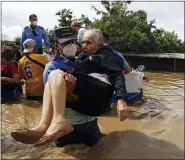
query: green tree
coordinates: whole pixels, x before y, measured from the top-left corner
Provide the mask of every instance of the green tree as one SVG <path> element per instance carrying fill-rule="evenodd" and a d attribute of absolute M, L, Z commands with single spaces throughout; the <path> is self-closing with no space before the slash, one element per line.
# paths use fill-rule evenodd
<path fill-rule="evenodd" d="M 80 18 L 76 19 L 80 22 L 81 22 L 82 25 L 86 28 L 90 27 L 90 26 L 92 22 L 86 15 L 82 14 Z"/>
<path fill-rule="evenodd" d="M 55 42 L 54 33 L 54 29 L 52 30 L 46 29 L 46 32 L 49 38 L 51 43 L 54 43 Z"/>
<path fill-rule="evenodd" d="M 67 26 L 71 26 L 71 24 L 73 20 L 77 20 L 77 21 L 81 22 L 82 25 L 86 27 L 89 27 L 92 22 L 90 20 L 87 16 L 87 15 L 82 14 L 80 17 L 81 18 L 75 18 L 77 17 L 73 16 L 73 12 L 69 9 L 63 9 L 59 11 L 55 14 L 59 17 L 58 22 L 59 22 L 58 26 L 61 27 Z"/>
<path fill-rule="evenodd" d="M 167 32 L 163 29 L 158 29 L 155 25 L 155 18 L 149 22 L 147 20 L 147 14 L 144 10 L 132 11 L 128 11 L 128 5 L 131 1 L 128 2 L 118 1 L 111 2 L 107 1 L 100 1 L 104 9 L 99 11 L 94 5 L 92 8 L 96 13 L 97 15 L 101 15 L 101 19 L 95 19 L 91 24 L 91 28 L 98 28 L 105 32 L 109 33 L 111 43 L 113 47 L 123 52 L 151 53 L 154 52 L 162 53 L 167 52 L 180 52 L 184 51 L 184 44 L 178 37 L 174 32 Z"/>
<path fill-rule="evenodd" d="M 72 21 L 73 15 L 72 17 L 73 12 L 68 9 L 63 9 L 59 11 L 55 14 L 58 16 L 59 16 L 58 22 L 59 22 L 58 26 L 59 24 L 59 27 L 70 26 Z"/>
<path fill-rule="evenodd" d="M 22 37 L 15 37 L 14 42 L 15 40 L 15 43 L 19 46 L 21 38 Z"/>

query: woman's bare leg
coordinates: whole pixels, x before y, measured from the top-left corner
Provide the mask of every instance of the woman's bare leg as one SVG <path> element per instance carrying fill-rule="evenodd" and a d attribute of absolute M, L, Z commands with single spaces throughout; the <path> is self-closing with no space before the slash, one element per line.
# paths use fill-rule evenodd
<path fill-rule="evenodd" d="M 52 101 L 51 92 L 49 86 L 49 84 L 47 83 L 44 90 L 43 100 L 43 104 L 41 120 L 38 126 L 37 126 L 33 128 L 28 130 L 26 129 L 18 129 L 14 131 L 11 132 L 11 135 L 16 141 L 27 144 L 32 144 L 38 142 L 40 138 L 44 135 L 51 123 L 53 115 L 53 110 Z"/>
<path fill-rule="evenodd" d="M 51 73 L 50 74 L 48 80 L 50 90 L 52 97 L 53 112 L 53 116 L 51 124 L 48 129 L 46 133 L 48 134 L 52 134 L 54 132 L 59 128 L 62 127 L 62 126 L 65 121 L 65 112 L 66 100 L 66 96 L 67 92 L 65 79 L 64 80 L 63 74 L 64 72 L 60 70 L 56 70 Z"/>
<path fill-rule="evenodd" d="M 51 92 L 49 87 L 49 83 L 47 82 L 45 86 L 43 98 L 43 105 L 41 119 L 39 125 L 34 128 L 30 129 L 33 130 L 35 130 L 43 132 L 47 132 L 46 131 L 50 125 L 53 117 L 53 108 L 52 101 Z"/>
<path fill-rule="evenodd" d="M 21 130 L 13 132 L 11 132 L 12 137 L 18 141 L 24 143 L 29 144 L 37 142 L 34 146 L 41 146 L 50 143 L 67 134 L 68 134 L 73 131 L 73 129 L 72 125 L 67 122 L 66 123 L 65 117 L 66 93 L 67 92 L 65 79 L 63 77 L 63 72 L 59 70 L 54 70 L 56 71 L 51 72 L 48 79 L 48 83 L 47 83 L 44 91 L 43 108 L 42 113 L 41 120 L 38 126 L 34 128 L 29 131 Z M 42 134 L 45 133 L 44 135 Z"/>
<path fill-rule="evenodd" d="M 66 91 L 67 93 L 65 78 L 64 80 L 63 73 L 65 73 L 59 70 L 56 70 L 51 73 L 50 74 L 48 79 L 49 87 L 51 92 L 52 98 L 53 112 L 53 116 L 51 124 L 47 130 L 44 136 L 41 137 L 39 141 L 35 144 L 33 145 L 38 147 L 40 146 L 48 144 L 68 134 L 73 131 L 73 129 L 72 125 L 68 123 L 65 119 L 65 114 L 66 96 Z"/>

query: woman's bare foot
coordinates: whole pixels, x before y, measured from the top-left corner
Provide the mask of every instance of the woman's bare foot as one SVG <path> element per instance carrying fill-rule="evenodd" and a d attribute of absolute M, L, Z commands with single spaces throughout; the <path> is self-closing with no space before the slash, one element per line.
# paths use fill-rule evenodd
<path fill-rule="evenodd" d="M 33 145 L 36 147 L 38 147 L 46 145 L 53 142 L 62 137 L 72 132 L 74 129 L 71 124 L 66 121 L 64 121 L 61 123 L 51 124 L 44 136 L 42 136 L 38 142 Z"/>

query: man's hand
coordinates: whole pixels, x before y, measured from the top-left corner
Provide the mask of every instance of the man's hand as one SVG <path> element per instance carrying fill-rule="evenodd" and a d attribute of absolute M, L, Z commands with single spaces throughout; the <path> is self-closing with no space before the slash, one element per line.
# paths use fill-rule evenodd
<path fill-rule="evenodd" d="M 122 99 L 119 99 L 117 103 L 117 108 L 118 118 L 120 118 L 120 121 L 125 121 L 123 120 L 127 119 L 129 112 L 126 102 Z"/>

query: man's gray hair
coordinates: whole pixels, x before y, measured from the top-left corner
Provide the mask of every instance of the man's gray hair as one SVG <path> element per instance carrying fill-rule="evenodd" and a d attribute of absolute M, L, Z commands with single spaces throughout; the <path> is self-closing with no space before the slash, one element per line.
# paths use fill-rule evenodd
<path fill-rule="evenodd" d="M 86 32 L 84 33 L 84 37 L 90 37 L 94 39 L 94 40 L 97 44 L 98 45 L 103 45 L 103 35 L 101 30 L 97 29 L 90 29 L 86 30 Z"/>

